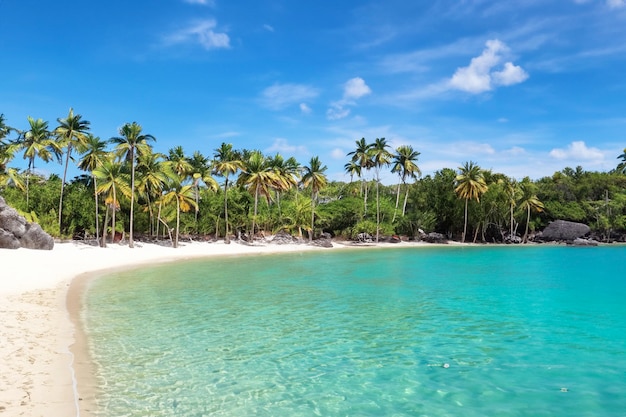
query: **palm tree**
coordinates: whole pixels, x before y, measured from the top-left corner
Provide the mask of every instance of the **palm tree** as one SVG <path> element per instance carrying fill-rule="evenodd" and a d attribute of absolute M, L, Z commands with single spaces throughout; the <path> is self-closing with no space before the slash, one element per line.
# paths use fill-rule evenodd
<path fill-rule="evenodd" d="M 194 187 L 196 208 L 195 211 L 195 215 L 196 233 L 197 231 L 199 204 L 199 200 L 200 182 L 203 182 L 208 189 L 215 191 L 220 187 L 211 174 L 211 161 L 200 152 L 196 150 L 189 161 L 191 169 Z"/>
<path fill-rule="evenodd" d="M 544 204 L 539 200 L 536 194 L 536 188 L 535 184 L 531 182 L 530 178 L 526 177 L 519 183 L 521 197 L 520 198 L 520 207 L 525 208 L 527 214 L 525 231 L 522 242 L 527 244 L 527 239 L 530 219 L 531 211 L 542 212 L 544 208 Z"/>
<path fill-rule="evenodd" d="M 149 134 L 142 134 L 142 126 L 135 122 L 124 124 L 119 130 L 120 136 L 111 138 L 110 141 L 116 145 L 116 153 L 130 163 L 131 181 L 130 180 L 131 197 L 130 214 L 129 237 L 129 247 L 134 248 L 133 235 L 135 183 L 135 165 L 137 154 L 148 151 L 149 149 L 148 141 L 156 141 L 155 137 Z"/>
<path fill-rule="evenodd" d="M 481 168 L 472 161 L 469 161 L 459 168 L 459 172 L 455 179 L 455 191 L 459 197 L 465 200 L 464 221 L 464 227 L 462 237 L 462 242 L 465 242 L 465 240 L 467 229 L 468 205 L 468 200 L 473 200 L 480 201 L 480 196 L 486 192 L 488 188 L 483 175 Z"/>
<path fill-rule="evenodd" d="M 178 247 L 180 227 L 180 213 L 189 211 L 197 205 L 194 198 L 194 186 L 190 184 L 186 185 L 182 185 L 181 181 L 177 178 L 169 182 L 168 187 L 168 191 L 163 195 L 162 200 L 163 204 L 170 204 L 175 201 L 176 205 L 176 223 L 175 236 L 173 244 L 174 249 Z"/>
<path fill-rule="evenodd" d="M 386 166 L 390 165 L 392 154 L 386 149 L 390 147 L 386 142 L 386 138 L 377 138 L 374 143 L 370 146 L 369 151 L 373 165 L 375 169 L 376 179 L 376 197 L 377 217 L 376 240 L 377 244 L 379 241 L 380 217 L 380 202 L 379 195 L 380 173 L 380 169 L 382 166 Z"/>
<path fill-rule="evenodd" d="M 304 166 L 303 169 L 304 174 L 302 178 L 302 183 L 304 187 L 311 186 L 311 230 L 309 234 L 309 242 L 312 242 L 314 232 L 315 202 L 318 197 L 319 191 L 327 185 L 327 176 L 323 173 L 327 170 L 327 166 L 323 166 L 318 156 L 312 157 L 308 166 Z"/>
<path fill-rule="evenodd" d="M 624 148 L 623 153 L 616 158 L 621 159 L 621 161 L 618 165 L 617 167 L 618 171 L 624 174 L 626 174 L 626 148 Z"/>
<path fill-rule="evenodd" d="M 403 217 L 405 215 L 408 196 L 408 187 L 406 187 L 406 179 L 411 178 L 415 179 L 419 176 L 421 176 L 421 171 L 416 163 L 421 152 L 416 151 L 409 145 L 402 145 L 397 148 L 396 152 L 393 156 L 393 161 L 392 172 L 397 173 L 400 177 L 402 185 L 406 188 L 403 206 L 402 215 Z M 396 213 L 398 208 L 400 192 L 400 183 L 397 188 L 396 203 L 392 222 L 395 221 Z"/>
<path fill-rule="evenodd" d="M 252 151 L 244 164 L 243 171 L 238 180 L 239 184 L 245 186 L 250 193 L 254 195 L 254 212 L 252 222 L 252 227 L 250 236 L 253 241 L 255 230 L 255 226 L 258 210 L 258 201 L 259 195 L 264 196 L 269 204 L 271 197 L 271 190 L 286 187 L 286 180 L 280 177 L 277 173 L 270 165 L 267 158 L 259 151 Z"/>
<path fill-rule="evenodd" d="M 5 124 L 5 119 L 3 114 L 0 114 L 0 174 L 5 172 L 7 166 L 9 162 L 13 159 L 14 155 L 15 147 L 9 143 L 5 143 L 5 138 L 15 129 Z"/>
<path fill-rule="evenodd" d="M 299 177 L 301 168 L 295 157 L 291 157 L 286 160 L 278 152 L 275 156 L 268 159 L 268 163 L 270 167 L 276 174 L 280 180 L 278 189 L 276 187 L 276 196 L 279 213 L 279 221 L 282 217 L 280 199 L 281 192 L 287 191 L 293 187 L 297 187 Z"/>
<path fill-rule="evenodd" d="M 370 150 L 371 144 L 367 144 L 364 138 L 360 138 L 362 139 L 355 141 L 356 147 L 354 151 L 348 153 L 347 156 L 352 156 L 351 162 L 359 166 L 360 169 L 352 171 L 355 173 L 362 179 L 362 192 L 364 195 L 364 216 L 367 216 L 367 198 L 368 190 L 366 180 L 363 176 L 363 170 L 368 171 L 374 166 L 371 156 Z"/>
<path fill-rule="evenodd" d="M 228 216 L 227 193 L 229 176 L 234 174 L 239 170 L 243 168 L 243 162 L 241 161 L 237 152 L 233 151 L 232 144 L 222 143 L 220 147 L 214 150 L 214 156 L 213 167 L 217 175 L 225 177 L 224 186 L 224 207 L 225 229 L 225 238 L 224 240 L 226 244 L 230 243 Z"/>
<path fill-rule="evenodd" d="M 22 133 L 18 139 L 17 146 L 24 150 L 24 159 L 29 159 L 26 180 L 26 190 L 27 210 L 29 210 L 29 181 L 35 166 L 35 157 L 41 158 L 44 162 L 48 162 L 54 158 L 60 161 L 62 152 L 58 144 L 51 138 L 51 134 L 48 128 L 48 122 L 41 119 L 34 119 L 28 115 L 28 119 L 30 129 Z"/>
<path fill-rule="evenodd" d="M 59 210 L 58 217 L 59 231 L 61 234 L 63 201 L 64 189 L 69 162 L 73 148 L 77 148 L 79 152 L 87 145 L 87 131 L 89 130 L 90 122 L 85 120 L 81 120 L 82 116 L 78 114 L 74 115 L 73 109 L 71 107 L 67 118 L 56 118 L 59 124 L 52 133 L 56 136 L 60 147 L 67 149 L 66 158 L 63 176 L 61 184 L 61 190 L 59 202 Z"/>
<path fill-rule="evenodd" d="M 122 195 L 127 197 L 131 197 L 133 193 L 129 183 L 130 178 L 125 171 L 122 163 L 111 158 L 105 158 L 91 173 L 101 181 L 97 188 L 97 194 L 105 194 L 105 206 L 107 207 L 102 234 L 102 247 L 106 247 L 106 226 L 108 222 L 108 214 L 110 210 L 112 214 L 111 239 L 112 243 L 115 237 L 116 223 L 116 218 L 115 214 L 119 207 L 119 196 Z"/>
<path fill-rule="evenodd" d="M 143 196 L 147 202 L 150 219 L 151 229 L 151 234 L 155 231 L 158 236 L 158 220 L 155 228 L 154 214 L 152 208 L 152 202 L 161 197 L 165 184 L 173 180 L 178 178 L 170 163 L 163 154 L 152 152 L 143 152 L 138 156 L 136 169 L 138 176 L 137 188 L 139 196 Z"/>
<path fill-rule="evenodd" d="M 193 167 L 188 158 L 185 154 L 184 150 L 182 146 L 177 146 L 177 147 L 170 149 L 168 155 L 167 159 L 171 162 L 171 166 L 173 170 L 183 182 L 192 174 Z"/>
<path fill-rule="evenodd" d="M 91 134 L 87 134 L 86 141 L 84 145 L 84 152 L 78 166 L 82 171 L 89 171 L 93 179 L 94 185 L 95 215 L 95 234 L 98 239 L 99 235 L 99 223 L 97 183 L 97 179 L 93 171 L 107 158 L 108 154 L 106 150 L 106 142 L 101 140 L 100 138 Z"/>
<path fill-rule="evenodd" d="M 507 178 L 498 181 L 499 183 L 504 185 L 504 193 L 506 197 L 508 203 L 509 209 L 509 218 L 510 226 L 509 235 L 511 240 L 515 234 L 515 228 L 516 230 L 514 215 L 514 210 L 517 205 L 520 195 L 520 190 L 519 185 L 515 179 Z"/>

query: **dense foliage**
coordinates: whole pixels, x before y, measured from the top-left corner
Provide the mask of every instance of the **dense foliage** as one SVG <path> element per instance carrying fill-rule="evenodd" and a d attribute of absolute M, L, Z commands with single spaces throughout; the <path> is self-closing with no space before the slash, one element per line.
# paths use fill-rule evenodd
<path fill-rule="evenodd" d="M 450 238 L 485 242 L 526 241 L 531 233 L 555 218 L 587 223 L 602 240 L 611 240 L 626 231 L 626 151 L 618 157 L 621 161 L 613 172 L 587 172 L 582 167 L 568 168 L 535 181 L 527 178 L 518 181 L 503 174 L 481 169 L 475 162 L 469 161 L 457 169 L 445 168 L 422 178 L 418 164 L 419 153 L 408 145 L 391 150 L 383 137 L 369 143 L 363 138 L 355 142 L 355 150 L 346 155 L 345 171 L 352 177 L 350 182 L 329 182 L 322 162 L 315 156 L 303 167 L 292 157 L 264 154 L 259 150 L 234 149 L 232 144 L 220 143 L 206 155 L 199 151 L 189 154 L 180 146 L 161 154 L 154 149 L 156 138 L 135 122 L 125 124 L 115 137 L 105 141 L 90 134 L 89 123 L 71 110 L 67 118 L 58 118 L 58 127 L 51 129 L 45 120 L 28 118 L 27 131 L 10 128 L 0 114 L 0 195 L 30 220 L 40 223 L 44 230 L 57 237 L 97 238 L 103 243 L 126 237 L 132 245 L 132 232 L 144 238 L 169 238 L 175 246 L 180 235 L 223 237 L 270 234 L 283 230 L 298 236 L 310 238 L 323 232 L 350 239 L 364 233 L 376 238 L 395 234 L 415 238 L 423 233 L 438 232 Z M 64 178 L 69 163 L 75 163 L 85 174 L 68 181 L 56 175 L 44 177 L 35 169 L 38 160 L 62 162 Z M 380 183 L 382 169 L 398 174 L 398 183 L 389 187 Z M 20 170 L 11 166 L 12 159 L 19 155 L 28 160 L 28 169 Z"/>

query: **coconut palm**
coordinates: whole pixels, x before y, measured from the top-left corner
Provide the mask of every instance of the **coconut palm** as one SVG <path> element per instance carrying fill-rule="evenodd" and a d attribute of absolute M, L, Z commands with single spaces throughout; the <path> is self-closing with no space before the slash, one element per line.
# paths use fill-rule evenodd
<path fill-rule="evenodd" d="M 376 240 L 377 244 L 379 242 L 380 216 L 380 200 L 379 196 L 380 174 L 380 170 L 383 166 L 387 166 L 391 163 L 392 154 L 386 149 L 390 147 L 386 142 L 386 138 L 377 138 L 374 143 L 370 146 L 369 151 L 375 172 L 376 176 L 376 199 L 377 217 Z"/>
<path fill-rule="evenodd" d="M 621 161 L 618 165 L 617 167 L 618 171 L 624 174 L 626 174 L 626 148 L 624 148 L 623 153 L 616 158 L 621 159 Z"/>
<path fill-rule="evenodd" d="M 119 130 L 120 136 L 111 138 L 110 141 L 116 145 L 115 152 L 120 156 L 130 163 L 131 180 L 130 185 L 131 193 L 129 235 L 129 247 L 134 248 L 133 236 L 135 189 L 135 165 L 138 153 L 146 152 L 150 149 L 148 141 L 156 141 L 155 137 L 149 134 L 142 134 L 142 126 L 135 122 L 124 124 Z"/>
<path fill-rule="evenodd" d="M 282 217 L 280 198 L 282 192 L 287 191 L 293 187 L 297 187 L 299 177 L 301 168 L 295 157 L 291 157 L 285 160 L 282 155 L 278 153 L 273 157 L 268 158 L 268 163 L 270 169 L 274 171 L 280 180 L 279 187 L 275 189 L 279 214 L 279 218 Z"/>
<path fill-rule="evenodd" d="M 225 243 L 230 244 L 230 239 L 229 232 L 227 195 L 229 176 L 234 174 L 239 170 L 243 168 L 243 164 L 237 152 L 233 150 L 232 144 L 222 143 L 220 147 L 214 150 L 213 168 L 218 176 L 222 176 L 225 178 L 224 185 L 224 207 L 225 229 Z"/>
<path fill-rule="evenodd" d="M 465 242 L 465 239 L 467 230 L 468 204 L 469 200 L 473 200 L 480 201 L 480 196 L 486 192 L 488 188 L 483 175 L 481 168 L 471 160 L 459 168 L 459 172 L 455 179 L 455 191 L 459 198 L 465 199 L 464 220 L 464 227 L 462 237 L 462 242 Z"/>
<path fill-rule="evenodd" d="M 189 211 L 197 205 L 194 198 L 194 186 L 191 184 L 183 185 L 180 180 L 177 178 L 170 181 L 167 185 L 167 191 L 162 197 L 163 204 L 171 204 L 175 203 L 176 207 L 176 224 L 175 235 L 173 245 L 174 249 L 178 247 L 179 236 L 180 232 L 180 213 Z"/>
<path fill-rule="evenodd" d="M 353 172 L 357 174 L 362 179 L 362 190 L 364 197 L 364 216 L 367 216 L 367 205 L 368 189 L 366 180 L 363 171 L 369 171 L 374 165 L 371 157 L 370 150 L 371 145 L 366 142 L 364 138 L 360 138 L 362 139 L 355 141 L 356 147 L 354 151 L 348 153 L 347 156 L 352 156 L 351 162 L 359 166 L 358 171 L 354 170 Z"/>
<path fill-rule="evenodd" d="M 519 203 L 520 207 L 526 210 L 526 223 L 525 232 L 522 241 L 527 244 L 527 241 L 529 226 L 531 211 L 542 212 L 544 208 L 544 204 L 539 200 L 536 194 L 536 186 L 527 176 L 519 183 L 520 195 L 520 199 Z"/>
<path fill-rule="evenodd" d="M 158 236 L 158 220 L 155 227 L 155 221 L 152 206 L 153 201 L 161 197 L 165 184 L 174 179 L 178 178 L 170 163 L 163 154 L 154 152 L 143 152 L 138 156 L 136 169 L 138 178 L 137 185 L 138 195 L 143 197 L 147 203 L 151 227 L 151 233 L 155 231 Z"/>
<path fill-rule="evenodd" d="M 49 162 L 53 159 L 60 161 L 62 151 L 58 144 L 51 138 L 51 133 L 48 129 L 48 122 L 41 119 L 34 119 L 28 115 L 29 130 L 22 132 L 16 143 L 17 147 L 24 150 L 23 158 L 28 160 L 28 165 L 26 179 L 26 190 L 27 210 L 29 210 L 29 187 L 30 177 L 35 167 L 35 160 L 37 156 L 45 162 Z"/>
<path fill-rule="evenodd" d="M 323 166 L 318 156 L 312 157 L 308 166 L 303 166 L 303 172 L 302 183 L 304 187 L 311 187 L 311 230 L 309 234 L 309 242 L 313 240 L 314 230 L 315 208 L 315 203 L 318 197 L 319 191 L 327 185 L 327 176 L 323 173 L 327 170 L 327 166 Z"/>
<path fill-rule="evenodd" d="M 94 187 L 95 213 L 95 233 L 96 237 L 99 237 L 99 209 L 97 187 L 97 179 L 93 172 L 109 155 L 106 150 L 106 142 L 102 140 L 98 137 L 91 134 L 87 134 L 84 146 L 84 152 L 78 166 L 81 170 L 90 172 L 93 179 Z"/>
<path fill-rule="evenodd" d="M 188 158 L 185 154 L 184 150 L 182 146 L 177 146 L 169 150 L 167 158 L 171 163 L 171 167 L 181 180 L 183 183 L 192 173 L 193 167 Z"/>
<path fill-rule="evenodd" d="M 396 152 L 393 156 L 393 161 L 392 172 L 400 175 L 401 183 L 406 189 L 405 194 L 402 213 L 403 217 L 405 214 L 409 191 L 406 182 L 407 178 L 415 179 L 419 176 L 421 176 L 421 171 L 419 167 L 416 163 L 420 154 L 420 152 L 414 150 L 412 146 L 408 145 L 402 145 L 397 148 Z M 399 205 L 400 187 L 398 183 L 394 216 L 391 222 L 395 221 L 396 213 Z"/>
<path fill-rule="evenodd" d="M 82 116 L 78 114 L 75 115 L 71 107 L 67 118 L 57 118 L 59 124 L 52 133 L 57 139 L 59 146 L 66 149 L 66 158 L 63 176 L 61 184 L 61 190 L 59 202 L 59 209 L 58 218 L 59 230 L 61 233 L 62 227 L 62 215 L 64 188 L 65 186 L 67 171 L 73 148 L 77 148 L 79 152 L 87 145 L 87 131 L 89 130 L 90 122 L 86 120 L 82 120 Z"/>
<path fill-rule="evenodd" d="M 104 224 L 102 234 L 102 246 L 106 248 L 106 226 L 108 222 L 108 215 L 110 210 L 112 219 L 111 228 L 111 241 L 113 242 L 115 238 L 116 222 L 116 211 L 120 208 L 119 199 L 122 195 L 130 198 L 133 194 L 128 173 L 124 169 L 124 164 L 111 158 L 106 158 L 91 172 L 100 182 L 96 190 L 97 194 L 105 194 L 104 202 L 106 207 Z"/>
<path fill-rule="evenodd" d="M 271 167 L 267 158 L 259 151 L 252 151 L 249 156 L 244 162 L 243 172 L 240 175 L 237 182 L 248 190 L 254 197 L 254 212 L 252 221 L 251 238 L 254 239 L 255 230 L 255 226 L 258 210 L 258 199 L 260 195 L 265 197 L 268 203 L 271 199 L 271 190 L 285 188 L 287 183 L 285 179 L 280 177 L 278 173 Z"/>
<path fill-rule="evenodd" d="M 196 207 L 195 212 L 195 223 L 197 229 L 199 206 L 199 200 L 200 182 L 204 183 L 207 188 L 212 191 L 216 191 L 219 189 L 219 185 L 211 174 L 211 161 L 200 152 L 199 151 L 195 151 L 189 161 L 191 167 L 195 196 Z"/>

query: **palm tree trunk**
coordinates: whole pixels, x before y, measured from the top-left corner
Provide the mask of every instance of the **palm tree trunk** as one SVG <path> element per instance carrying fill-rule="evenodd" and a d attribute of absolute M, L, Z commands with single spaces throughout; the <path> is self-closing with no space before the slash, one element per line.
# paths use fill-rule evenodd
<path fill-rule="evenodd" d="M 405 189 L 405 196 L 403 205 L 402 216 L 404 217 L 406 212 L 406 208 L 408 199 L 409 189 L 407 186 Z"/>
<path fill-rule="evenodd" d="M 379 241 L 380 217 L 379 191 L 379 174 L 377 169 L 376 176 L 376 206 L 377 210 L 376 235 L 376 243 L 380 242 Z"/>
<path fill-rule="evenodd" d="M 71 153 L 71 144 L 68 144 L 68 148 L 66 158 L 63 177 L 61 185 L 61 189 L 59 203 L 58 223 L 59 229 L 59 237 L 62 233 L 62 213 L 63 201 L 64 189 L 66 180 L 66 176 L 70 157 Z"/>
<path fill-rule="evenodd" d="M 99 219 L 98 206 L 98 202 L 97 185 L 97 181 L 96 177 L 95 177 L 92 172 L 92 178 L 94 182 L 94 189 L 95 211 L 95 232 L 96 240 L 98 240 L 100 236 L 99 233 L 99 224 L 98 217 Z"/>
<path fill-rule="evenodd" d="M 105 217 L 103 225 L 101 243 L 101 247 L 106 247 L 106 226 L 108 222 L 108 217 L 109 209 L 107 205 L 105 203 Z"/>
<path fill-rule="evenodd" d="M 311 211 L 311 230 L 309 236 L 309 242 L 312 242 L 313 238 L 314 228 L 315 205 L 315 197 L 316 197 L 314 192 L 312 192 Z"/>
<path fill-rule="evenodd" d="M 396 197 L 396 201 L 395 205 L 394 214 L 392 219 L 392 223 L 395 221 L 399 204 L 400 190 L 401 184 L 399 183 L 397 187 Z"/>
<path fill-rule="evenodd" d="M 225 225 L 225 235 L 224 240 L 225 244 L 230 244 L 230 240 L 228 226 L 229 225 L 228 220 L 227 196 L 227 194 L 228 176 L 227 174 L 225 178 L 224 189 L 224 203 Z"/>
<path fill-rule="evenodd" d="M 468 208 L 468 203 L 469 199 L 466 198 L 465 204 L 464 215 L 464 227 L 462 237 L 462 243 L 464 243 L 467 230 L 467 226 Z"/>
<path fill-rule="evenodd" d="M 258 200 L 259 184 L 257 184 L 255 188 L 255 193 L 254 212 L 252 222 L 252 229 L 250 235 L 250 242 L 254 242 L 255 229 L 256 217 L 257 219 Z"/>
<path fill-rule="evenodd" d="M 180 202 L 178 196 L 176 196 L 177 208 L 176 227 L 174 244 L 174 248 L 178 247 L 179 238 L 180 218 Z"/>
<path fill-rule="evenodd" d="M 129 248 L 134 248 L 133 236 L 134 220 L 134 205 L 135 183 L 135 166 L 134 148 L 132 148 L 130 157 L 131 161 L 131 202 L 130 211 L 129 244 Z"/>
<path fill-rule="evenodd" d="M 527 218 L 525 231 L 523 239 L 523 243 L 527 243 L 527 239 L 529 226 L 530 215 L 531 211 L 530 204 L 527 204 Z"/>

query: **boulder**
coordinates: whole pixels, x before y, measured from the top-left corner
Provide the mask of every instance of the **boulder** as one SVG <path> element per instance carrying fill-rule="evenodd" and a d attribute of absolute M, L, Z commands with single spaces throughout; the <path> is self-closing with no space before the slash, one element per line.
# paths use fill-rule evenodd
<path fill-rule="evenodd" d="M 51 250 L 54 245 L 54 241 L 52 237 L 42 230 L 38 224 L 34 223 L 28 223 L 23 216 L 19 215 L 16 210 L 7 205 L 4 199 L 0 196 L 0 248 L 13 249 L 21 248 Z"/>
<path fill-rule="evenodd" d="M 591 239 L 587 239 L 577 238 L 572 241 L 572 245 L 577 246 L 598 246 L 599 243 L 595 240 Z"/>
<path fill-rule="evenodd" d="M 279 245 L 299 243 L 298 239 L 294 237 L 290 234 L 284 231 L 280 231 L 274 235 L 270 242 L 270 243 Z"/>
<path fill-rule="evenodd" d="M 310 245 L 315 246 L 328 248 L 332 248 L 333 247 L 331 234 L 327 233 L 322 233 L 322 234 L 319 239 L 314 239 L 310 244 Z"/>
<path fill-rule="evenodd" d="M 442 244 L 448 243 L 448 241 L 446 237 L 442 234 L 440 233 L 432 232 L 421 236 L 421 240 L 428 243 L 444 243 Z"/>
<path fill-rule="evenodd" d="M 537 237 L 537 239 L 545 241 L 571 241 L 584 236 L 590 232 L 590 227 L 582 223 L 579 223 L 561 220 L 557 220 L 550 223 Z"/>

